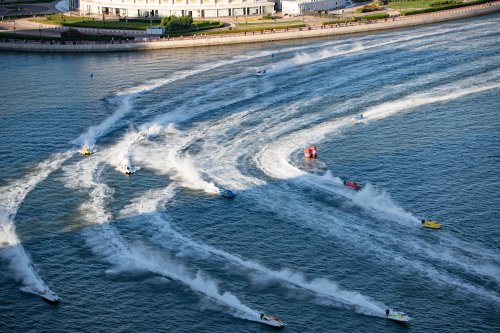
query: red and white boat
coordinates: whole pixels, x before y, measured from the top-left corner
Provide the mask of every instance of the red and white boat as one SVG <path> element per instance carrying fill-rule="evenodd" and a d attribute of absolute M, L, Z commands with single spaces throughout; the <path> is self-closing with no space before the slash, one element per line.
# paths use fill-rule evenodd
<path fill-rule="evenodd" d="M 357 182 L 349 181 L 344 181 L 343 183 L 345 187 L 351 188 L 357 191 L 361 189 L 361 186 L 356 183 Z"/>

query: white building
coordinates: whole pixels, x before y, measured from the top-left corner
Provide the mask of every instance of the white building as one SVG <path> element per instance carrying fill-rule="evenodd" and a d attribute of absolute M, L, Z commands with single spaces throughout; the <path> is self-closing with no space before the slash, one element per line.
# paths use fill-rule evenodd
<path fill-rule="evenodd" d="M 282 0 L 281 3 L 282 13 L 290 15 L 301 15 L 307 12 L 320 11 L 325 11 L 337 9 L 346 6 L 346 0 Z"/>
<path fill-rule="evenodd" d="M 80 0 L 79 9 L 82 14 L 100 14 L 113 15 L 131 18 L 144 18 L 157 17 L 190 15 L 194 18 L 234 16 L 265 15 L 274 13 L 274 2 L 263 0 Z"/>

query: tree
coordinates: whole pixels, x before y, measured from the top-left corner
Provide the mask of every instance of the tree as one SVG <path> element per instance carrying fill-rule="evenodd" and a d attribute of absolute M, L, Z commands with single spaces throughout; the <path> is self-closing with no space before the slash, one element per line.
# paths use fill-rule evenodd
<path fill-rule="evenodd" d="M 168 31 L 177 31 L 190 30 L 193 22 L 193 20 L 191 16 L 182 16 L 178 17 L 178 16 L 173 15 L 168 17 L 164 17 L 161 22 L 161 25 L 166 27 Z"/>

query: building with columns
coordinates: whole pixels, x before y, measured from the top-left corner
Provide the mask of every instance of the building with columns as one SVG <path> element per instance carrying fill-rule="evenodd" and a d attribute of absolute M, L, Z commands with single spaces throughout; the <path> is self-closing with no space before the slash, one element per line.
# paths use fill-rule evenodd
<path fill-rule="evenodd" d="M 267 15 L 274 13 L 274 9 L 275 3 L 267 0 L 79 0 L 79 11 L 83 14 L 101 14 L 132 18 L 145 18 L 158 17 L 190 15 L 194 18 L 211 18 L 233 16 Z"/>
<path fill-rule="evenodd" d="M 332 10 L 345 7 L 347 0 L 282 0 L 281 5 L 282 13 L 289 15 L 302 15 L 308 12 L 315 12 Z"/>

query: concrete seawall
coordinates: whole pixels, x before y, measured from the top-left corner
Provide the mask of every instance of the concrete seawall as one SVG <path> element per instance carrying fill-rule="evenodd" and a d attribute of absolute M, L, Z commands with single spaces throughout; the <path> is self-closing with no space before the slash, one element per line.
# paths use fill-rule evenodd
<path fill-rule="evenodd" d="M 0 42 L 0 50 L 35 52 L 99 52 L 132 51 L 168 49 L 237 44 L 267 42 L 342 35 L 408 27 L 473 17 L 500 12 L 500 0 L 490 4 L 486 4 L 461 8 L 439 12 L 390 19 L 364 24 L 340 27 L 332 27 L 316 28 L 309 30 L 281 32 L 270 32 L 259 34 L 213 36 L 192 38 L 187 36 L 182 39 L 139 42 L 104 44 L 91 43 L 87 44 L 68 44 L 64 45 L 34 42 Z"/>

